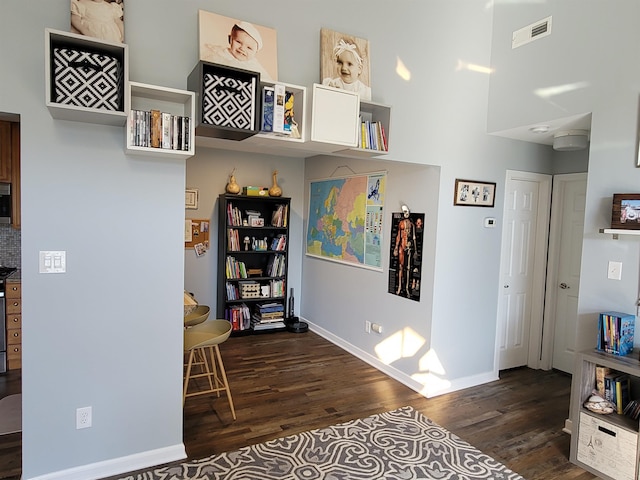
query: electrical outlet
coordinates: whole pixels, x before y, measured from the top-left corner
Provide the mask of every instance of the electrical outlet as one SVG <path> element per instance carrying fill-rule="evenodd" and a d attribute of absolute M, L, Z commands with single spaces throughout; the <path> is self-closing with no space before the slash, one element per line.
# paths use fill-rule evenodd
<path fill-rule="evenodd" d="M 379 334 L 383 333 L 382 332 L 382 326 L 374 323 L 374 324 L 371 325 L 371 330 Z"/>
<path fill-rule="evenodd" d="M 92 426 L 92 406 L 84 407 L 76 409 L 76 429 L 88 428 Z"/>
<path fill-rule="evenodd" d="M 371 322 L 369 321 L 365 321 L 365 331 L 366 333 L 370 333 L 371 331 Z"/>

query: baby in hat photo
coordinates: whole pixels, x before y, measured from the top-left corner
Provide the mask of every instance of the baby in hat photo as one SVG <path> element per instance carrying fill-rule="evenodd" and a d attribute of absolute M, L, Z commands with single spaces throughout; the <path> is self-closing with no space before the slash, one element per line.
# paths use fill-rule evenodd
<path fill-rule="evenodd" d="M 200 10 L 199 21 L 200 60 L 204 61 L 252 71 L 259 72 L 262 80 L 277 81 L 277 54 L 276 31 L 265 27 Z"/>

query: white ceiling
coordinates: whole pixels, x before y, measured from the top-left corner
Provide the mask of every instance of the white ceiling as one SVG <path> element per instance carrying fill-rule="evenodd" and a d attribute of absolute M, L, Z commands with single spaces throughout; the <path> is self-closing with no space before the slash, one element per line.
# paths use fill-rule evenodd
<path fill-rule="evenodd" d="M 537 123 L 497 132 L 491 132 L 492 135 L 551 146 L 553 142 L 554 135 L 558 133 L 570 130 L 585 130 L 590 132 L 591 124 L 591 114 L 589 113 Z M 545 126 L 550 127 L 546 133 L 535 133 L 532 129 L 540 126 Z"/>

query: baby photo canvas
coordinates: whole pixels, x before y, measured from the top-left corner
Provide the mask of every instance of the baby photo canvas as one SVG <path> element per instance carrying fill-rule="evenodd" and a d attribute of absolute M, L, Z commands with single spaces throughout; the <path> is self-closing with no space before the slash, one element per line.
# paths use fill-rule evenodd
<path fill-rule="evenodd" d="M 277 82 L 277 39 L 276 30 L 242 20 L 232 18 L 205 11 L 199 9 L 199 53 L 201 61 L 219 64 L 260 73 L 262 80 Z"/>
<path fill-rule="evenodd" d="M 322 84 L 350 91 L 358 92 L 363 100 L 371 100 L 369 41 L 368 40 L 322 28 L 320 34 L 321 80 Z"/>
<path fill-rule="evenodd" d="M 108 41 L 120 43 L 124 42 L 124 0 L 70 0 L 71 23 L 70 32 L 76 33 Z"/>

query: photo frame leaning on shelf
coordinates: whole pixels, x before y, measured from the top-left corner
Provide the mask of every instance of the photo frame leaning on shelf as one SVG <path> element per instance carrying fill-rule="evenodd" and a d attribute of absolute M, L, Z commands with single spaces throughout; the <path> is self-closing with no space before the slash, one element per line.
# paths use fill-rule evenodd
<path fill-rule="evenodd" d="M 371 100 L 370 65 L 370 49 L 368 40 L 337 32 L 326 28 L 322 28 L 320 34 L 321 55 L 320 80 L 323 85 L 329 86 L 359 93 L 362 100 Z"/>
<path fill-rule="evenodd" d="M 465 206 L 494 207 L 496 183 L 470 180 L 456 179 L 454 191 L 454 205 L 458 206 L 462 205 Z"/>
<path fill-rule="evenodd" d="M 116 0 L 104 2 L 96 2 L 93 0 L 70 0 L 70 32 L 112 42 L 124 43 L 124 0 Z"/>
<path fill-rule="evenodd" d="M 617 229 L 640 230 L 640 193 L 619 193 L 613 195 L 611 228 Z"/>
<path fill-rule="evenodd" d="M 261 80 L 276 82 L 278 78 L 277 53 L 277 33 L 275 29 L 205 11 L 199 9 L 198 18 L 199 56 L 201 61 L 217 64 L 260 73 Z"/>

